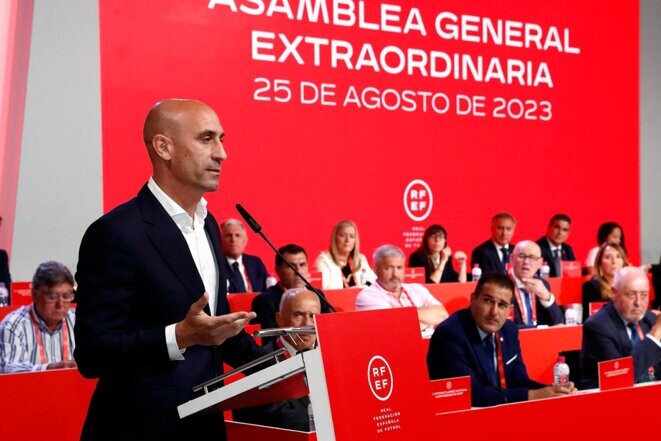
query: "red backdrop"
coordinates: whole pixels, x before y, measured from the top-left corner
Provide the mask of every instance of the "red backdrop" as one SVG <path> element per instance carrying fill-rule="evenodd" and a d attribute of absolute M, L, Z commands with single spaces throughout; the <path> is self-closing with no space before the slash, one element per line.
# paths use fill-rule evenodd
<path fill-rule="evenodd" d="M 103 132 L 104 206 L 107 211 L 132 196 L 151 174 L 141 135 L 145 115 L 152 104 L 165 97 L 193 97 L 214 106 L 227 133 L 226 146 L 229 158 L 223 166 L 220 191 L 207 196 L 216 218 L 238 217 L 233 204 L 242 203 L 257 219 L 277 246 L 291 241 L 305 246 L 312 259 L 327 246 L 332 225 L 343 218 L 355 219 L 359 226 L 363 251 L 369 256 L 375 247 L 388 241 L 410 249 L 430 223 L 441 223 L 448 229 L 450 246 L 468 251 L 488 237 L 489 218 L 497 211 L 510 211 L 519 221 L 514 240 L 541 237 L 551 214 L 564 211 L 574 219 L 571 240 L 581 260 L 595 243 L 598 224 L 611 219 L 623 224 L 632 258 L 639 259 L 638 80 L 638 2 L 616 1 L 607 8 L 593 8 L 594 4 L 568 0 L 480 2 L 470 1 L 419 2 L 416 10 L 406 1 L 374 2 L 301 0 L 301 4 L 327 5 L 328 23 L 304 15 L 297 20 L 298 2 L 269 1 L 146 0 L 129 4 L 118 0 L 100 0 Z M 485 67 L 483 77 L 445 75 L 445 68 L 462 66 L 452 60 L 455 54 L 477 64 L 481 56 Z M 480 38 L 482 23 L 499 24 L 510 31 L 510 44 Z M 406 187 L 414 180 L 424 180 L 433 197 L 408 194 L 409 217 L 404 204 Z M 271 268 L 272 256 L 260 239 L 252 236 L 248 251 L 262 256 Z M 465 115 L 457 105 L 460 94 L 485 105 Z M 524 84 L 507 80 L 508 64 L 525 67 Z M 446 11 L 458 16 L 459 38 L 451 38 L 453 20 L 445 19 L 436 27 L 437 17 Z M 550 48 L 525 47 L 525 33 L 549 42 Z M 309 103 L 313 83 L 318 88 L 324 83 L 326 100 Z M 330 46 L 341 52 L 353 51 L 348 68 L 345 56 L 333 65 Z M 506 82 L 486 73 L 490 62 L 501 66 Z M 434 95 L 437 108 L 449 103 L 447 110 L 433 111 L 429 98 Z M 401 65 L 398 53 L 413 57 Z M 541 71 L 539 85 L 530 84 Z M 282 11 L 291 6 L 292 18 Z M 370 64 L 370 48 L 377 59 Z M 265 10 L 253 12 L 261 2 Z M 436 59 L 433 67 L 423 59 Z M 411 190 L 425 190 L 418 183 Z M 359 97 L 367 89 L 366 101 Z"/>

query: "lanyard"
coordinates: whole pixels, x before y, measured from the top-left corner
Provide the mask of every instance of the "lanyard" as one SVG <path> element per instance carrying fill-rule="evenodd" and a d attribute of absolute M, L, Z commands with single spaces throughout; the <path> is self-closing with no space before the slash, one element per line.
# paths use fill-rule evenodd
<path fill-rule="evenodd" d="M 41 336 L 41 333 L 39 329 L 34 310 L 34 306 L 32 306 L 30 310 L 30 316 L 36 338 L 41 364 L 47 364 L 48 361 L 45 352 Z M 69 332 L 66 317 L 63 319 L 61 336 L 62 342 L 62 361 L 67 361 L 69 358 Z"/>
<path fill-rule="evenodd" d="M 636 327 L 638 335 L 640 341 L 643 341 L 645 337 L 643 333 L 642 329 L 639 322 L 637 324 L 636 322 Z"/>
<path fill-rule="evenodd" d="M 502 390 L 507 388 L 503 358 L 502 354 L 501 341 L 500 335 L 497 331 L 495 334 L 495 342 L 497 362 L 498 368 L 498 372 L 500 387 Z"/>
<path fill-rule="evenodd" d="M 242 271 L 244 277 L 246 288 L 246 292 L 252 292 L 252 288 L 251 284 L 250 279 L 248 276 L 247 271 L 245 265 L 241 265 L 243 266 Z"/>
<path fill-rule="evenodd" d="M 512 272 L 510 270 L 510 276 L 514 283 L 514 293 L 521 312 L 522 318 L 523 323 L 527 325 L 529 321 L 528 318 L 528 314 L 524 298 L 519 289 L 515 280 Z M 530 291 L 529 292 L 532 315 L 532 322 L 535 327 L 537 325 L 536 304 L 536 297 L 534 292 Z"/>

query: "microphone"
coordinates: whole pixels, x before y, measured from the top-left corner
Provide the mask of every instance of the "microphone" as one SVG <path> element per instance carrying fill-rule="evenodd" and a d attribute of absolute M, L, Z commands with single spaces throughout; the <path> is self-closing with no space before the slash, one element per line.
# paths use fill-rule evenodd
<path fill-rule="evenodd" d="M 250 214 L 245 210 L 241 204 L 236 204 L 236 208 L 237 210 L 246 222 L 254 232 L 260 234 L 262 228 Z"/>
<path fill-rule="evenodd" d="M 264 234 L 260 225 L 256 221 L 247 211 L 244 207 L 237 203 L 235 206 L 239 213 L 254 232 L 260 235 L 269 246 L 296 275 L 301 280 L 305 283 L 306 289 L 316 294 L 318 297 L 322 306 L 326 306 L 331 312 L 337 312 L 333 305 L 326 299 L 322 291 L 312 286 L 308 280 L 289 262 L 280 254 L 276 248 Z"/>
<path fill-rule="evenodd" d="M 286 335 L 294 335 L 305 334 L 316 335 L 316 330 L 315 326 L 306 326 L 302 327 L 291 327 L 275 328 L 271 328 L 256 330 L 253 332 L 253 336 L 257 338 L 260 337 L 270 337 Z"/>

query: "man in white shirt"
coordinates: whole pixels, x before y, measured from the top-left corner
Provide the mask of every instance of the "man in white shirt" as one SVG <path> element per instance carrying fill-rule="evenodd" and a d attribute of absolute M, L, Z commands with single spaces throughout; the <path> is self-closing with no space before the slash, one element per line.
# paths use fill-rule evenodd
<path fill-rule="evenodd" d="M 205 193 L 218 189 L 222 163 L 227 157 L 223 144 L 224 131 L 215 112 L 204 103 L 193 100 L 170 99 L 158 103 L 149 111 L 144 125 L 143 136 L 152 166 L 152 177 L 136 197 L 112 210 L 90 225 L 82 240 L 76 277 L 78 283 L 75 357 L 80 371 L 86 378 L 98 378 L 80 440 L 116 440 L 225 439 L 224 421 L 220 412 L 202 411 L 181 420 L 176 407 L 195 398 L 194 387 L 221 374 L 224 361 L 236 367 L 265 353 L 242 328 L 256 315 L 248 312 L 230 312 L 226 294 L 226 274 L 218 224 L 206 207 Z"/>
<path fill-rule="evenodd" d="M 560 213 L 554 215 L 548 223 L 546 235 L 537 240 L 537 244 L 541 247 L 542 259 L 548 263 L 550 271 L 549 277 L 558 277 L 562 276 L 562 261 L 572 261 L 576 260 L 572 247 L 565 242 L 569 236 L 571 228 L 571 220 L 568 215 Z"/>
<path fill-rule="evenodd" d="M 401 249 L 393 245 L 384 245 L 376 249 L 373 257 L 374 265 L 374 270 L 377 276 L 376 282 L 360 291 L 356 299 L 356 311 L 405 307 L 416 307 L 421 329 L 433 328 L 448 317 L 448 313 L 440 301 L 433 297 L 429 290 L 420 284 L 404 284 L 405 255 Z"/>
<path fill-rule="evenodd" d="M 249 255 L 244 253 L 248 239 L 246 230 L 244 224 L 240 221 L 236 219 L 225 219 L 220 226 L 223 252 L 226 258 L 228 277 L 228 293 L 256 292 L 262 292 L 267 288 L 266 283 L 268 274 L 264 264 L 258 256 Z"/>

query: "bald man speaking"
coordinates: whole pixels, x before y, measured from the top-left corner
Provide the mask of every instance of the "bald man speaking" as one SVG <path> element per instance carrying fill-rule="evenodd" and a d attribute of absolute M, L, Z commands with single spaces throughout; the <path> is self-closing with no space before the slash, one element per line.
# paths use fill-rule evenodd
<path fill-rule="evenodd" d="M 226 295 L 226 276 L 218 224 L 206 207 L 204 193 L 218 190 L 222 163 L 228 158 L 223 145 L 224 131 L 215 112 L 206 104 L 193 100 L 170 99 L 158 103 L 148 112 L 144 127 L 144 140 L 152 167 L 152 176 L 135 197 L 101 217 L 89 227 L 82 240 L 76 277 L 78 284 L 75 358 L 82 376 L 99 379 L 89 407 L 81 440 L 113 440 L 226 439 L 221 412 L 210 410 L 179 420 L 177 406 L 194 398 L 193 387 L 220 374 L 224 362 L 236 366 L 262 355 L 262 351 L 242 328 L 256 315 L 248 312 L 230 313 Z"/>

